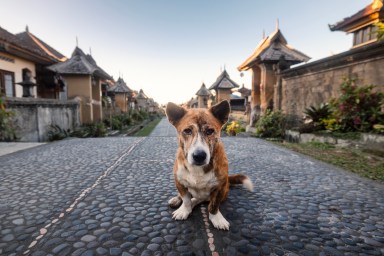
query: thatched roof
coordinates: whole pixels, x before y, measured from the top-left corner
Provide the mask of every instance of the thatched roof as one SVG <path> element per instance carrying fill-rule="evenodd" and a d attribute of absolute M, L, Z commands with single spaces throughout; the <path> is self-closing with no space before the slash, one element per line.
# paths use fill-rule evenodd
<path fill-rule="evenodd" d="M 230 78 L 225 69 L 219 76 L 215 82 L 209 87 L 209 90 L 228 89 L 238 88 L 240 86 L 232 80 Z"/>
<path fill-rule="evenodd" d="M 242 95 L 247 96 L 251 95 L 251 90 L 247 88 L 244 87 L 244 83 L 241 88 L 236 91 L 242 94 Z"/>
<path fill-rule="evenodd" d="M 62 54 L 53 48 L 37 37 L 34 34 L 30 33 L 28 27 L 27 27 L 25 32 L 20 33 L 16 34 L 16 37 L 20 39 L 20 40 L 23 44 L 24 45 L 30 48 L 34 49 L 40 54 L 43 56 L 46 56 L 53 59 L 53 60 L 62 62 L 66 60 L 67 58 Z"/>
<path fill-rule="evenodd" d="M 37 37 L 28 31 L 27 27 L 26 31 L 15 35 L 0 27 L 0 45 L 4 48 L 7 53 L 41 64 L 48 65 L 62 61 L 66 59 L 66 57 Z"/>
<path fill-rule="evenodd" d="M 73 74 L 86 75 L 92 75 L 104 79 L 111 79 L 111 76 L 107 74 L 104 70 L 97 65 L 95 61 L 91 55 L 86 55 L 80 48 L 76 47 L 70 59 L 64 62 L 55 64 L 47 67 L 50 71 L 51 70 L 60 74 L 68 74 L 75 75 Z"/>
<path fill-rule="evenodd" d="M 108 92 L 119 93 L 131 93 L 132 91 L 127 85 L 123 79 L 119 77 L 116 83 L 111 87 L 107 90 Z"/>
<path fill-rule="evenodd" d="M 136 95 L 136 99 L 148 99 L 148 98 L 145 94 L 141 88 L 137 96 Z"/>
<path fill-rule="evenodd" d="M 203 83 L 201 87 L 196 93 L 197 96 L 210 96 L 211 94 L 207 88 L 206 87 L 204 83 Z"/>
<path fill-rule="evenodd" d="M 238 68 L 239 71 L 245 71 L 262 62 L 271 61 L 278 62 L 283 55 L 285 60 L 291 64 L 297 64 L 302 62 L 306 62 L 311 58 L 306 55 L 295 49 L 286 43 L 287 41 L 279 29 L 277 27 L 276 31 L 269 36 L 263 39 L 257 47 L 252 55 L 245 60 Z"/>

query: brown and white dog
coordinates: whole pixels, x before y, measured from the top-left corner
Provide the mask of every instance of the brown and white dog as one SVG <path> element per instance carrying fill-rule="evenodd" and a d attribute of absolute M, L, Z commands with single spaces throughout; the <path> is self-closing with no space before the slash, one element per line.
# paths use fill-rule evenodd
<path fill-rule="evenodd" d="M 228 162 L 224 148 L 220 138 L 220 132 L 223 125 L 227 122 L 230 111 L 230 107 L 228 101 L 223 101 L 218 104 L 213 106 L 209 109 L 191 109 L 187 110 L 172 103 L 167 103 L 166 112 L 169 122 L 177 129 L 179 146 L 176 155 L 176 159 L 174 165 L 174 175 L 178 196 L 171 198 L 168 203 L 173 208 L 180 207 L 173 212 L 173 218 L 177 220 L 183 220 L 187 218 L 195 206 L 203 202 L 209 201 L 208 209 L 209 213 L 209 218 L 213 225 L 218 229 L 229 230 L 229 223 L 222 215 L 219 210 L 220 203 L 226 199 L 229 191 L 229 184 L 243 184 L 248 190 L 252 191 L 252 183 L 248 177 L 242 174 L 228 175 Z"/>

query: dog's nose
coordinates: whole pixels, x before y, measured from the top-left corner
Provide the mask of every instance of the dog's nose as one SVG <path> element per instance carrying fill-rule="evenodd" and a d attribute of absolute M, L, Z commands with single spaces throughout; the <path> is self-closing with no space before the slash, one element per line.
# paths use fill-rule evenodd
<path fill-rule="evenodd" d="M 196 150 L 193 154 L 192 156 L 196 164 L 203 164 L 206 159 L 207 155 L 205 151 L 201 150 Z"/>

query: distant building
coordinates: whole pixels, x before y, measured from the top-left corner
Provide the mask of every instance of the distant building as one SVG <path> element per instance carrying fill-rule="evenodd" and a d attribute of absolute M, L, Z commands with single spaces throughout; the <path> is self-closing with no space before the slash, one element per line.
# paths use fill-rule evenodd
<path fill-rule="evenodd" d="M 129 110 L 129 106 L 132 101 L 132 92 L 133 92 L 127 85 L 123 79 L 119 77 L 116 83 L 111 87 L 107 89 L 108 94 L 112 99 L 115 105 L 115 107 L 118 107 L 122 112 L 126 112 Z"/>
<path fill-rule="evenodd" d="M 221 100 L 226 100 L 230 101 L 231 96 L 232 92 L 232 89 L 237 88 L 239 88 L 239 85 L 232 80 L 230 78 L 226 70 L 224 70 L 218 77 L 216 81 L 209 87 L 209 90 L 214 90 L 216 99 L 215 98 L 216 103 L 223 101 Z"/>
<path fill-rule="evenodd" d="M 197 107 L 200 108 L 208 108 L 209 106 L 209 99 L 211 95 L 211 94 L 207 88 L 206 87 L 204 83 L 203 83 L 200 89 L 196 92 L 197 98 L 197 103 L 198 101 Z"/>
<path fill-rule="evenodd" d="M 148 102 L 148 96 L 144 93 L 142 89 L 141 88 L 137 96 L 136 94 L 135 100 L 136 98 L 137 108 L 140 110 L 148 111 L 149 107 Z"/>
<path fill-rule="evenodd" d="M 67 92 L 68 97 L 71 98 L 79 97 L 81 100 L 81 113 L 80 117 L 81 123 L 89 123 L 102 120 L 101 85 L 104 81 L 112 79 L 105 71 L 96 64 L 96 62 L 91 55 L 86 55 L 80 48 L 76 47 L 70 59 L 63 62 L 52 65 L 46 68 L 63 77 L 68 87 Z"/>

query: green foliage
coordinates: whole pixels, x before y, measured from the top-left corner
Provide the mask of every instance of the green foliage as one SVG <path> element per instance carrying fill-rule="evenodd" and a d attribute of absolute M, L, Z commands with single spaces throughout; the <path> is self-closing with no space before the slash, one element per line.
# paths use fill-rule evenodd
<path fill-rule="evenodd" d="M 72 133 L 71 132 L 71 136 L 83 138 L 92 137 L 105 137 L 107 131 L 105 127 L 104 123 L 100 122 L 94 122 L 96 123 L 87 124 L 82 126 L 78 128 Z"/>
<path fill-rule="evenodd" d="M 17 138 L 13 120 L 12 118 L 14 117 L 15 113 L 6 109 L 6 102 L 4 97 L 0 95 L 0 141 L 15 141 Z"/>
<path fill-rule="evenodd" d="M 377 36 L 377 39 L 380 40 L 384 40 L 384 24 L 383 22 L 379 22 L 374 25 L 378 28 L 377 29 L 375 32 Z"/>
<path fill-rule="evenodd" d="M 285 134 L 286 120 L 286 116 L 280 111 L 273 111 L 267 110 L 265 114 L 259 118 L 255 125 L 256 131 L 256 135 L 260 137 L 269 138 L 284 138 Z"/>
<path fill-rule="evenodd" d="M 233 121 L 229 123 L 228 123 L 225 128 L 226 133 L 231 136 L 235 136 L 239 133 L 241 132 L 245 132 L 245 128 L 244 127 L 241 123 L 240 121 Z"/>
<path fill-rule="evenodd" d="M 329 117 L 332 113 L 332 112 L 328 104 L 322 104 L 317 108 L 313 106 L 310 107 L 305 109 L 304 113 L 309 117 L 311 118 L 312 122 L 314 122 L 316 124 L 321 125 L 321 120 Z"/>
<path fill-rule="evenodd" d="M 345 79 L 341 86 L 341 96 L 337 99 L 331 100 L 331 106 L 333 107 L 334 111 L 330 119 L 324 119 L 325 127 L 330 130 L 346 132 L 351 131 L 367 132 L 372 131 L 374 125 L 384 123 L 384 113 L 381 111 L 384 99 L 384 94 L 379 92 L 374 91 L 375 85 L 357 86 L 355 79 Z"/>
<path fill-rule="evenodd" d="M 141 121 L 145 120 L 146 116 L 146 112 L 144 111 L 136 111 L 136 110 L 132 112 L 131 116 L 133 120 L 137 121 Z"/>
<path fill-rule="evenodd" d="M 319 107 L 311 106 L 310 107 L 305 109 L 304 114 L 308 117 L 310 118 L 310 122 L 302 124 L 299 128 L 299 132 L 302 133 L 311 133 L 315 131 L 324 130 L 326 125 L 323 121 L 323 120 L 328 118 L 332 113 L 332 112 L 328 104 L 321 104 Z"/>
<path fill-rule="evenodd" d="M 70 131 L 68 130 L 62 129 L 59 125 L 55 125 L 54 124 L 50 125 L 48 133 L 48 140 L 51 141 L 61 140 L 70 136 Z"/>

